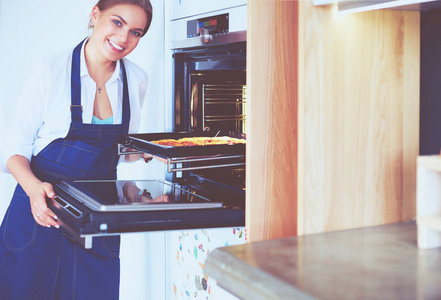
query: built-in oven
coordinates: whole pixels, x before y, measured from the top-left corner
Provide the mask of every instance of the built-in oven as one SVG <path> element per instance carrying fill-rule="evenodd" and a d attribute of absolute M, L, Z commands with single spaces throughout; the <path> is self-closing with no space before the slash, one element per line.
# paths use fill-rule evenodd
<path fill-rule="evenodd" d="M 113 181 L 101 180 L 64 181 L 53 184 L 57 197 L 47 201 L 59 218 L 59 222 L 69 235 L 73 237 L 86 248 L 90 248 L 94 237 L 99 236 L 145 231 L 245 226 L 245 189 L 246 107 L 247 103 L 246 82 L 246 5 L 226 10 L 172 21 L 173 37 L 171 45 L 173 64 L 173 103 L 170 113 L 174 118 L 172 132 L 136 134 L 128 135 L 118 146 L 119 154 L 148 153 L 165 159 L 168 176 L 165 180 L 117 180 Z M 204 138 L 211 140 L 221 137 L 244 141 L 240 143 L 208 144 L 185 146 L 160 145 L 155 142 L 162 139 L 179 140 L 183 138 Z"/>
<path fill-rule="evenodd" d="M 228 130 L 234 132 L 244 133 L 246 126 L 246 102 L 247 98 L 246 85 L 246 31 L 236 27 L 237 31 L 230 32 L 230 27 L 235 28 L 231 23 L 235 22 L 228 12 L 216 15 L 208 16 L 187 20 L 186 40 L 176 32 L 175 39 L 172 44 L 174 48 L 173 56 L 174 62 L 174 119 L 176 131 L 211 131 Z M 179 24 L 175 26 L 180 29 Z"/>
<path fill-rule="evenodd" d="M 210 14 L 178 20 L 172 26 L 173 39 L 172 44 L 173 51 L 174 85 L 174 131 L 207 132 L 214 135 L 228 133 L 239 134 L 246 137 L 247 99 L 246 76 L 246 6 L 239 6 L 228 10 L 228 12 L 221 11 L 216 14 Z M 192 171 L 194 175 L 245 190 L 245 165 L 206 169 Z"/>
<path fill-rule="evenodd" d="M 247 98 L 246 83 L 246 42 L 239 42 L 226 45 L 187 49 L 179 49 L 174 53 L 175 81 L 175 129 L 181 131 L 214 131 L 225 130 L 236 132 L 245 133 L 246 123 L 246 102 Z"/>

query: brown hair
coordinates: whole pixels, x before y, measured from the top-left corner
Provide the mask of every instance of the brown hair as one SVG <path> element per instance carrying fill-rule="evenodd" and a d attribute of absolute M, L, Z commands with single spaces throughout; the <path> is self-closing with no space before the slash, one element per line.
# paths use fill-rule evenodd
<path fill-rule="evenodd" d="M 135 5 L 140 7 L 146 12 L 147 16 L 147 22 L 142 35 L 143 36 L 146 34 L 150 26 L 152 19 L 152 6 L 150 2 L 150 0 L 99 0 L 95 6 L 97 6 L 101 12 L 112 7 L 116 5 L 124 4 L 128 4 Z"/>

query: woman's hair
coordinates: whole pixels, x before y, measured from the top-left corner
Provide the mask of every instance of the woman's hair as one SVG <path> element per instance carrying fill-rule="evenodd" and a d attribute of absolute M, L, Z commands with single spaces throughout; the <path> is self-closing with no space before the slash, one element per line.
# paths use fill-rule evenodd
<path fill-rule="evenodd" d="M 101 12 L 112 7 L 116 5 L 127 4 L 135 5 L 140 7 L 146 12 L 147 16 L 147 22 L 142 35 L 143 36 L 146 34 L 150 26 L 152 19 L 152 6 L 150 2 L 150 0 L 99 0 L 95 6 L 97 6 Z"/>

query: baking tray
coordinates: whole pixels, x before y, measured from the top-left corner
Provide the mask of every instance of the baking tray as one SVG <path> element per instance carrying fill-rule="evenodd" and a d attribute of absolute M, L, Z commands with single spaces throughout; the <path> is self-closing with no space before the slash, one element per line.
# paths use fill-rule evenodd
<path fill-rule="evenodd" d="M 219 134 L 207 132 L 177 132 L 171 132 L 169 133 L 158 133 L 136 134 L 131 134 L 127 136 L 125 146 L 130 148 L 157 156 L 165 158 L 201 157 L 220 156 L 241 155 L 245 156 L 246 144 L 224 145 L 212 145 L 190 146 L 177 147 L 160 145 L 150 142 L 152 141 L 164 139 L 178 139 L 188 137 L 207 137 L 224 136 L 245 139 L 245 134 L 233 133 L 229 132 L 225 133 L 220 132 Z"/>

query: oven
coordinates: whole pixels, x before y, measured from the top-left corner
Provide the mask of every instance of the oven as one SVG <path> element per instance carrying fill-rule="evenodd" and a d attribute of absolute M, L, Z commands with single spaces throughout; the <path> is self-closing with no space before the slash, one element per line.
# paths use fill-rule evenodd
<path fill-rule="evenodd" d="M 246 101 L 247 97 L 246 86 L 246 42 L 239 42 L 225 45 L 176 50 L 174 54 L 175 84 L 175 97 L 174 101 L 175 115 L 175 131 L 210 131 L 215 132 L 222 130 L 245 133 L 246 123 Z"/>
<path fill-rule="evenodd" d="M 241 29 L 238 25 L 234 26 L 236 14 L 230 13 L 223 13 L 185 20 L 187 31 L 184 35 L 188 38 L 183 40 L 182 32 L 175 32 L 172 44 L 173 49 L 174 71 L 174 125 L 175 131 L 209 131 L 216 132 L 220 130 L 226 130 L 234 132 L 245 133 L 246 115 L 246 31 Z M 180 22 L 174 26 L 180 29 L 184 24 Z M 231 32 L 229 28 L 237 30 Z M 244 9 L 240 6 L 239 11 Z"/>
<path fill-rule="evenodd" d="M 246 72 L 246 5 L 215 13 L 181 19 L 174 21 L 172 27 L 172 34 L 174 95 L 173 99 L 174 131 L 195 132 L 203 132 L 213 135 L 232 134 L 246 136 L 247 99 Z M 245 190 L 245 168 L 244 163 L 236 166 L 195 170 L 193 174 L 213 181 Z"/>
<path fill-rule="evenodd" d="M 48 200 L 49 206 L 59 218 L 59 223 L 67 233 L 86 248 L 92 247 L 93 237 L 134 232 L 204 228 L 236 227 L 245 225 L 245 155 L 246 143 L 228 144 L 196 145 L 180 147 L 161 145 L 154 142 L 161 139 L 202 138 L 212 139 L 222 137 L 246 141 L 246 107 L 247 103 L 246 76 L 246 5 L 222 11 L 179 19 L 171 22 L 172 26 L 173 91 L 173 101 L 172 110 L 173 128 L 172 132 L 131 134 L 117 146 L 120 155 L 148 153 L 165 159 L 168 174 L 165 180 L 98 180 L 64 181 L 53 184 L 57 197 Z"/>

